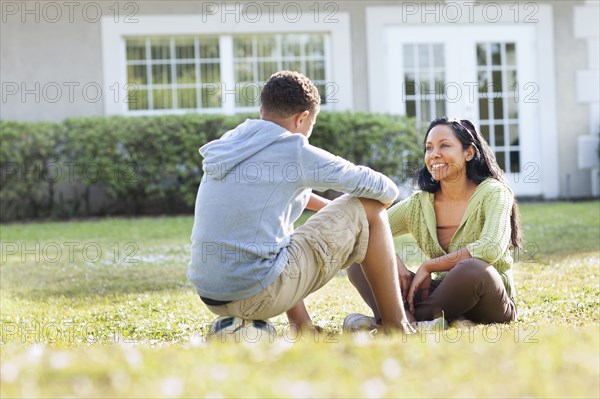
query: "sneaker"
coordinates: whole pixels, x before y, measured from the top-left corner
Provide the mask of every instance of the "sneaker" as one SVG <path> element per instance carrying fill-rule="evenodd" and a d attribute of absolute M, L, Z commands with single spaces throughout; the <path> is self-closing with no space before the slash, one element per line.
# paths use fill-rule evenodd
<path fill-rule="evenodd" d="M 242 342 L 240 341 L 253 342 L 263 341 L 267 337 L 271 342 L 276 335 L 276 331 L 272 323 L 268 321 L 258 320 L 246 320 L 241 318 L 229 316 L 219 316 L 212 324 L 209 331 L 209 336 L 216 338 L 223 342 L 229 341 Z"/>
<path fill-rule="evenodd" d="M 410 323 L 413 328 L 418 331 L 437 330 L 444 330 L 448 328 L 448 323 L 444 317 L 440 317 L 433 320 L 423 321 L 419 321 Z"/>
<path fill-rule="evenodd" d="M 374 317 L 372 317 L 357 313 L 354 313 L 349 315 L 344 319 L 342 327 L 342 331 L 350 333 L 358 331 L 370 331 L 376 329 L 380 327 Z"/>

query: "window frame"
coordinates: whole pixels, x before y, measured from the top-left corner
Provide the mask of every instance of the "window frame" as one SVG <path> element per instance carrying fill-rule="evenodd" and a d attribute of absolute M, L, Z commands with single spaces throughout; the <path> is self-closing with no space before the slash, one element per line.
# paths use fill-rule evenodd
<path fill-rule="evenodd" d="M 235 88 L 233 50 L 233 37 L 246 34 L 259 35 L 296 33 L 300 34 L 321 33 L 325 35 L 325 76 L 328 85 L 333 85 L 333 90 L 328 95 L 329 103 L 322 108 L 333 111 L 353 111 L 352 63 L 351 56 L 350 17 L 347 12 L 338 12 L 335 16 L 338 21 L 334 23 L 327 23 L 325 16 L 310 24 L 287 23 L 282 16 L 274 15 L 272 24 L 260 24 L 243 21 L 235 24 L 223 24 L 219 15 L 172 15 L 154 16 L 144 15 L 136 16 L 138 22 L 134 24 L 118 24 L 110 17 L 103 17 L 101 21 L 104 86 L 104 106 L 106 115 L 147 115 L 180 114 L 192 112 L 231 114 L 257 111 L 259 107 L 235 107 Z M 223 108 L 212 108 L 143 110 L 129 110 L 126 98 L 127 79 L 126 38 L 134 38 L 184 36 L 206 36 L 219 36 L 221 64 L 220 68 L 222 85 L 229 94 L 223 93 Z"/>

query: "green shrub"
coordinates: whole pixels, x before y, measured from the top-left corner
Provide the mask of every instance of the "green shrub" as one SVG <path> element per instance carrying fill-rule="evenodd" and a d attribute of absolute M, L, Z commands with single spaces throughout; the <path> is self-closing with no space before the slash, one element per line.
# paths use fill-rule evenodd
<path fill-rule="evenodd" d="M 246 119 L 258 115 L 213 115 L 187 114 L 181 115 L 135 117 L 118 116 L 71 118 L 61 123 L 26 123 L 0 122 L 0 137 L 2 141 L 1 221 L 37 218 L 62 218 L 116 214 L 164 214 L 185 213 L 193 211 L 197 188 L 202 176 L 201 158 L 197 151 L 203 144 L 216 139 Z M 357 164 L 367 165 L 388 175 L 398 182 L 404 180 L 406 168 L 420 157 L 413 120 L 383 115 L 321 112 L 310 142 Z M 39 173 L 23 173 L 32 165 L 38 165 Z M 55 173 L 49 177 L 44 175 L 44 171 Z"/>
<path fill-rule="evenodd" d="M 24 123 L 0 121 L 0 220 L 21 219 L 29 219 L 49 216 L 54 206 L 54 190 L 56 185 L 62 177 L 58 152 L 64 135 L 63 125 L 57 123 L 47 122 Z"/>

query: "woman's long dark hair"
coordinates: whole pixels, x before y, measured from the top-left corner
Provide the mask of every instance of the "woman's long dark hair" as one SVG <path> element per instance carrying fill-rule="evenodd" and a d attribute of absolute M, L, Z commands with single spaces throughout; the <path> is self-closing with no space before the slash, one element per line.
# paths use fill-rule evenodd
<path fill-rule="evenodd" d="M 490 177 L 508 185 L 502 170 L 498 165 L 491 149 L 485 140 L 470 121 L 466 120 L 450 119 L 445 117 L 435 119 L 431 122 L 427 130 L 424 141 L 424 148 L 429 133 L 435 126 L 442 125 L 448 126 L 459 140 L 466 151 L 471 145 L 475 148 L 475 153 L 472 159 L 466 162 L 466 172 L 467 178 L 477 184 Z M 420 189 L 427 192 L 434 193 L 440 189 L 440 182 L 433 179 L 426 165 L 417 172 L 414 178 L 414 185 Z M 520 248 L 521 234 L 518 205 L 516 199 L 514 199 L 511 215 L 511 248 L 516 249 Z"/>

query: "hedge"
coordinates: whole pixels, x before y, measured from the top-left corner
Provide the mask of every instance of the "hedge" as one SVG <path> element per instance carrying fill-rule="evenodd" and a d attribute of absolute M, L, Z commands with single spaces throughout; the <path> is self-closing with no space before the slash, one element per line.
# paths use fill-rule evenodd
<path fill-rule="evenodd" d="M 202 177 L 201 160 L 198 148 L 221 135 L 252 115 L 211 115 L 188 114 L 184 115 L 133 117 L 116 116 L 75 118 L 68 119 L 61 123 L 39 122 L 14 122 L 0 121 L 1 156 L 0 193 L 0 221 L 46 218 L 55 219 L 109 215 L 171 214 L 192 212 L 198 185 Z M 359 164 L 367 165 L 388 175 L 398 182 L 404 180 L 406 171 L 403 165 L 413 165 L 420 157 L 419 139 L 415 133 L 414 120 L 390 116 L 358 113 L 333 113 L 321 112 L 311 138 L 311 143 Z"/>

